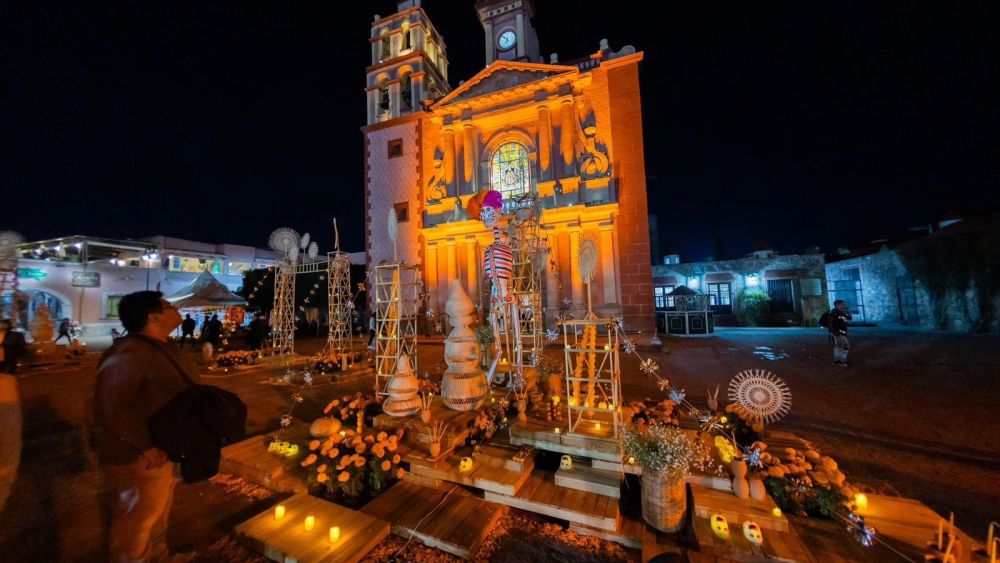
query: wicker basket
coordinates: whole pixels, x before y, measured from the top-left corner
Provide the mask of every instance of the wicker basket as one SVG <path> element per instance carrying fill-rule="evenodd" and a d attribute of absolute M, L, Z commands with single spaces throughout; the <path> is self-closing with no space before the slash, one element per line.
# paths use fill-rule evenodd
<path fill-rule="evenodd" d="M 683 473 L 662 471 L 652 471 L 644 468 L 642 477 L 641 492 L 642 511 L 644 520 L 655 529 L 665 532 L 675 532 L 683 528 L 687 502 L 686 488 Z"/>

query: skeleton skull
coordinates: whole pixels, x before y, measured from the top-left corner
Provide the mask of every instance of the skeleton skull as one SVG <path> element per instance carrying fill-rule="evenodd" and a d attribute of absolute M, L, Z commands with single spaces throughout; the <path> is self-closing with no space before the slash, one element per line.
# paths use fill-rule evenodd
<path fill-rule="evenodd" d="M 749 542 L 755 545 L 759 545 L 763 542 L 762 533 L 759 525 L 752 521 L 747 520 L 743 524 L 743 531 L 746 538 Z"/>
<path fill-rule="evenodd" d="M 721 539 L 728 539 L 730 534 L 728 523 L 724 516 L 717 514 L 713 514 L 711 517 L 711 527 L 714 534 Z"/>
<path fill-rule="evenodd" d="M 571 456 L 567 455 L 562 455 L 560 461 L 560 470 L 572 470 L 572 460 Z"/>
<path fill-rule="evenodd" d="M 473 461 L 471 457 L 462 457 L 459 464 L 459 470 L 462 472 L 470 471 L 473 465 Z"/>

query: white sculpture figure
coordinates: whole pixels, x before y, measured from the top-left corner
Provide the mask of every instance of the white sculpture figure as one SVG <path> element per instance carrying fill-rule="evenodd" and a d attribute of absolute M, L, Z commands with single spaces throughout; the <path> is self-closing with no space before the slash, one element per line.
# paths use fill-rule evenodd
<path fill-rule="evenodd" d="M 473 332 L 469 326 L 473 319 L 474 305 L 459 280 L 453 280 L 446 307 L 450 322 L 453 327 L 445 341 L 445 361 L 448 367 L 443 377 L 441 387 L 442 399 L 446 406 L 454 410 L 463 411 L 476 410 L 485 400 L 489 391 L 486 376 L 479 366 L 480 346 Z"/>
<path fill-rule="evenodd" d="M 421 405 L 419 394 L 419 382 L 412 369 L 408 356 L 404 352 L 399 359 L 396 372 L 389 381 L 386 388 L 389 397 L 383 403 L 383 411 L 391 416 L 406 416 L 415 414 L 420 411 Z"/>

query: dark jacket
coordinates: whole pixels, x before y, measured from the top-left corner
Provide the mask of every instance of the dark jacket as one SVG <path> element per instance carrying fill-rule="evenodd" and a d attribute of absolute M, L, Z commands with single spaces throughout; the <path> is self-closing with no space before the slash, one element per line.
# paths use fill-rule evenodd
<path fill-rule="evenodd" d="M 137 459 L 153 446 L 148 430 L 149 419 L 189 385 L 198 381 L 197 369 L 187 363 L 178 355 L 174 346 L 142 335 L 130 335 L 116 340 L 104 354 L 99 363 L 95 397 L 98 453 L 102 463 L 113 465 L 127 464 Z"/>
<path fill-rule="evenodd" d="M 246 406 L 235 394 L 213 386 L 191 385 L 150 418 L 149 431 L 154 445 L 167 453 L 170 460 L 180 464 L 184 482 L 191 483 L 210 478 L 218 472 L 222 447 L 245 438 Z"/>
<path fill-rule="evenodd" d="M 11 330 L 6 333 L 2 344 L 4 360 L 0 363 L 0 373 L 15 373 L 19 359 L 23 355 L 26 345 L 23 333 Z"/>
<path fill-rule="evenodd" d="M 829 312 L 829 330 L 832 335 L 847 335 L 847 323 L 851 317 L 850 313 L 843 312 L 835 308 Z"/>
<path fill-rule="evenodd" d="M 182 323 L 181 328 L 183 334 L 193 334 L 195 330 L 196 326 L 195 320 L 190 318 L 186 318 Z"/>

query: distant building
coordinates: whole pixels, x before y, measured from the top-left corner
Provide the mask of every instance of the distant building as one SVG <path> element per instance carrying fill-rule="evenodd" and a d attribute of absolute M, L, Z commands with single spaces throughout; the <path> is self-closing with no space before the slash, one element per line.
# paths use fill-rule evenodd
<path fill-rule="evenodd" d="M 68 318 L 81 323 L 84 336 L 110 334 L 111 328 L 119 327 L 117 308 L 121 298 L 130 293 L 147 289 L 161 291 L 168 296 L 183 288 L 204 271 L 210 272 L 231 291 L 237 291 L 243 284 L 243 273 L 249 269 L 270 267 L 276 263 L 276 255 L 270 250 L 230 244 L 212 244 L 162 236 L 131 240 L 117 240 L 75 235 L 55 239 L 27 242 L 19 246 L 20 254 L 18 265 L 19 288 L 28 305 L 19 312 L 18 325 L 24 328 L 30 322 L 37 307 L 46 303 L 53 319 Z"/>
<path fill-rule="evenodd" d="M 1000 220 L 995 217 L 965 220 L 951 219 L 927 227 L 924 233 L 898 240 L 875 241 L 867 247 L 840 251 L 829 259 L 826 268 L 830 300 L 844 299 L 857 321 L 886 325 L 903 325 L 926 329 L 1000 331 L 1000 293 L 996 289 L 996 269 L 1000 267 L 1000 253 L 996 249 L 1000 243 Z"/>
<path fill-rule="evenodd" d="M 653 264 L 653 291 L 658 320 L 661 325 L 664 312 L 674 310 L 675 306 L 668 294 L 681 285 L 708 295 L 716 326 L 738 326 L 752 324 L 740 307 L 740 295 L 745 292 L 762 292 L 771 298 L 770 306 L 765 323 L 771 325 L 789 325 L 814 326 L 819 316 L 827 310 L 826 273 L 823 254 L 791 255 L 780 255 L 768 250 L 754 252 L 743 259 L 681 263 L 676 255 L 666 257 L 663 264 Z"/>

